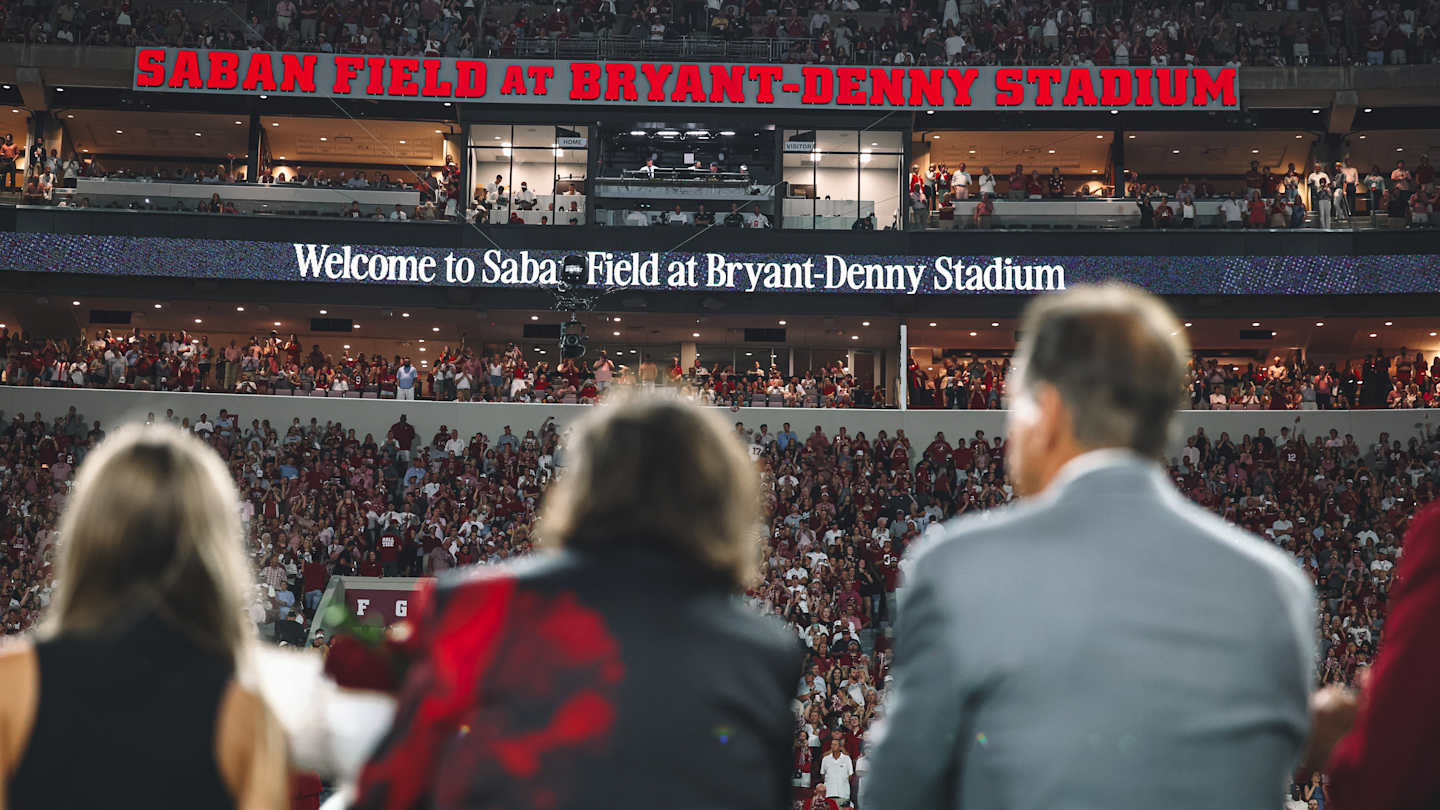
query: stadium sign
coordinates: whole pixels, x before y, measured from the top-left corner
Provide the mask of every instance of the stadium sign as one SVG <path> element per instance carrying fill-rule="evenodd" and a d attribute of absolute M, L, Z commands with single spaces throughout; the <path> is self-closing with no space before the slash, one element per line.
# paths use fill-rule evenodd
<path fill-rule="evenodd" d="M 492 104 L 644 105 L 742 109 L 917 110 L 952 108 L 980 110 L 1217 110 L 1239 108 L 1238 71 L 1233 67 L 1010 67 L 988 66 L 921 67 L 752 64 L 706 64 L 683 61 L 581 61 L 466 59 L 162 48 L 136 48 L 131 87 L 142 91 L 235 94 L 268 94 L 297 97 L 439 101 Z"/>
<path fill-rule="evenodd" d="M 591 285 L 611 290 L 728 293 L 939 295 L 1029 294 L 1062 289 L 1081 283 L 1119 279 L 1165 295 L 1277 295 L 1432 294 L 1440 290 L 1440 255 L 1175 256 L 942 256 L 712 252 L 629 252 L 594 250 L 584 253 Z M 374 246 L 67 234 L 0 232 L 0 269 L 28 272 L 287 282 L 336 285 L 468 287 L 502 289 L 553 289 L 567 251 Z"/>

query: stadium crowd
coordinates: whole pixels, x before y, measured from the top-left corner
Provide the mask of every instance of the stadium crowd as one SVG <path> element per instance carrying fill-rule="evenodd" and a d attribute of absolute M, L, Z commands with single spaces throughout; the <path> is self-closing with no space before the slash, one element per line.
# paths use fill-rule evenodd
<path fill-rule="evenodd" d="M 227 4 L 220 14 L 195 15 L 165 4 L 83 3 L 72 0 L 9 4 L 0 13 L 0 36 L 9 41 L 86 45 L 215 47 L 460 57 L 554 56 L 558 41 L 607 41 L 633 49 L 654 43 L 771 41 L 770 58 L 797 63 L 915 64 L 1244 65 L 1369 65 L 1433 63 L 1438 55 L 1435 32 L 1440 8 L 1433 0 L 1401 5 L 1374 0 L 1288 0 L 1227 4 L 1213 0 L 1177 5 L 1150 0 L 1127 3 L 1073 0 L 1037 2 L 950 0 L 906 4 L 887 0 L 700 0 L 636 2 L 609 0 L 577 0 L 549 5 L 520 3 L 497 10 L 472 0 L 300 0 L 252 0 L 243 16 Z"/>
<path fill-rule="evenodd" d="M 155 416 L 198 434 L 225 459 L 241 491 L 251 557 L 259 575 L 249 613 L 266 637 L 300 644 L 331 576 L 428 576 L 453 567 L 503 560 L 532 550 L 532 522 L 548 481 L 565 467 L 564 433 L 549 418 L 532 430 L 465 436 L 442 425 L 433 436 L 421 436 L 402 413 L 384 436 L 360 435 L 341 424 L 295 419 L 287 426 L 222 412 Z M 1005 473 L 1005 444 L 1000 437 L 930 437 L 821 431 L 736 423 L 735 431 L 762 469 L 770 529 L 762 581 L 749 592 L 752 602 L 790 622 L 812 654 L 793 705 L 797 718 L 793 782 L 808 807 L 852 800 L 865 770 L 863 734 L 882 709 L 890 657 L 889 621 L 903 553 L 916 539 L 959 514 L 1000 506 L 1013 498 Z M 1317 682 L 1350 684 L 1372 659 L 1384 622 L 1389 581 L 1409 515 L 1433 498 L 1440 475 L 1440 434 L 1358 439 L 1335 431 L 1312 438 L 1284 427 L 1278 436 L 1194 433 L 1168 467 L 1173 481 L 1185 496 L 1285 549 L 1314 581 L 1319 595 Z M 0 612 L 7 635 L 26 631 L 50 601 L 55 521 L 78 465 L 105 434 L 105 426 L 72 409 L 60 416 L 0 414 L 0 496 L 7 512 L 0 524 Z M 1319 783 L 1294 786 L 1297 801 L 1319 789 Z"/>
<path fill-rule="evenodd" d="M 687 370 L 675 355 L 663 369 L 651 356 L 631 349 L 632 365 L 602 349 L 591 359 L 549 361 L 530 357 L 515 343 L 489 353 L 464 345 L 435 347 L 435 361 L 422 359 L 416 367 L 411 356 L 392 356 L 323 352 L 317 343 L 307 353 L 297 336 L 253 336 L 247 341 L 232 340 L 224 347 L 185 332 L 144 334 L 137 328 L 123 334 L 104 329 L 85 341 L 35 339 L 15 331 L 0 328 L 0 384 L 193 392 L 197 391 L 487 402 L 597 403 L 611 388 L 668 386 L 707 404 L 825 407 L 884 407 L 884 388 L 863 385 L 839 362 L 785 377 L 777 366 L 764 367 L 756 360 L 748 370 L 720 361 L 708 367 L 697 357 Z M 430 353 L 421 338 L 418 353 Z"/>

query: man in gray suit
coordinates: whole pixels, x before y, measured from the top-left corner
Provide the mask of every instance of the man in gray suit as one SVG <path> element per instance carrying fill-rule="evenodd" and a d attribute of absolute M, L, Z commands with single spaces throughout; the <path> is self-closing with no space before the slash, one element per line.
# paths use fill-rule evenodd
<path fill-rule="evenodd" d="M 1306 740 L 1315 642 L 1312 586 L 1285 554 L 1182 499 L 1159 462 L 1183 388 L 1188 348 L 1173 314 L 1158 299 L 1135 288 L 1107 284 L 1048 295 L 1029 305 L 1010 389 L 1007 467 L 1021 502 L 959 521 L 910 556 L 900 597 L 893 676 L 885 716 L 872 733 L 869 775 L 860 784 L 864 810 L 993 810 L 1264 810 L 1278 806 Z"/>

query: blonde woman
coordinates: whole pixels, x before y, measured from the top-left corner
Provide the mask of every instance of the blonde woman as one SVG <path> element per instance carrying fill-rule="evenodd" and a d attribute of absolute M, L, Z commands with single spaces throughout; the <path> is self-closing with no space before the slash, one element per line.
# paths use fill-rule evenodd
<path fill-rule="evenodd" d="M 235 684 L 253 630 L 242 615 L 243 595 L 252 580 L 243 553 L 236 491 L 221 460 L 200 441 L 169 425 L 135 426 L 116 431 L 84 461 L 60 522 L 56 592 L 40 636 L 0 654 L 0 808 L 62 810 L 109 806 L 172 806 L 269 810 L 285 802 L 284 741 L 262 699 Z"/>
<path fill-rule="evenodd" d="M 420 622 L 427 653 L 409 672 L 393 727 L 362 775 L 359 809 L 498 806 L 510 810 L 665 807 L 700 804 L 718 810 L 788 809 L 793 760 L 791 701 L 801 673 L 802 649 L 794 632 L 737 600 L 760 564 L 759 474 L 748 453 L 717 413 L 664 395 L 599 407 L 577 428 L 566 453 L 568 465 L 547 493 L 539 537 L 552 553 L 514 566 L 492 568 L 441 582 Z"/>

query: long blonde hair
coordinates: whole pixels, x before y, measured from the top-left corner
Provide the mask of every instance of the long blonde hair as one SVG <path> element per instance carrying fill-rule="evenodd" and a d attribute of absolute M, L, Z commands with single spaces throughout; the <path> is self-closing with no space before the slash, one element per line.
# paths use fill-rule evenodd
<path fill-rule="evenodd" d="M 84 460 L 59 523 L 59 549 L 55 593 L 43 631 L 47 635 L 100 632 L 151 612 L 168 620 L 197 644 L 239 663 L 241 648 L 254 633 L 242 609 L 253 577 L 244 552 L 237 491 L 220 457 L 196 438 L 169 425 L 132 425 L 117 430 Z"/>
<path fill-rule="evenodd" d="M 548 491 L 539 526 L 539 538 L 542 545 L 603 550 L 607 547 L 648 545 L 670 549 L 741 589 L 752 583 L 758 568 L 762 511 L 757 467 L 733 432 L 716 412 L 668 396 L 654 395 L 605 404 L 578 424 L 569 443 L 568 466 Z"/>

